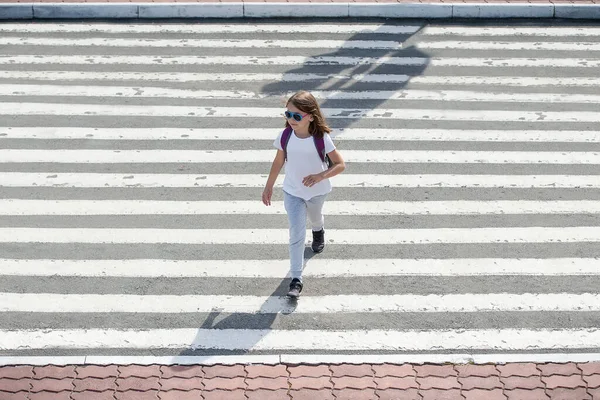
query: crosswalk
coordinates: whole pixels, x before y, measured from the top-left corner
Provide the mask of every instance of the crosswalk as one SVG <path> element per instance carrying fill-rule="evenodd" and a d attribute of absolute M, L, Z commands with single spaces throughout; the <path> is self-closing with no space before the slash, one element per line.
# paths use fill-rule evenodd
<path fill-rule="evenodd" d="M 600 100 L 596 70 L 600 67 L 600 29 L 591 27 L 470 24 L 420 25 L 413 21 L 292 23 L 272 21 L 229 23 L 0 23 L 0 356 L 278 354 L 434 354 L 559 352 L 592 353 L 600 351 Z M 349 165 L 345 173 L 333 178 L 334 190 L 325 206 L 327 250 L 316 256 L 307 251 L 304 295 L 295 303 L 286 298 L 288 279 L 287 221 L 279 189 L 270 208 L 261 204 L 260 197 L 274 153 L 272 142 L 282 128 L 285 97 L 299 89 L 312 90 L 333 128 L 332 137 Z"/>

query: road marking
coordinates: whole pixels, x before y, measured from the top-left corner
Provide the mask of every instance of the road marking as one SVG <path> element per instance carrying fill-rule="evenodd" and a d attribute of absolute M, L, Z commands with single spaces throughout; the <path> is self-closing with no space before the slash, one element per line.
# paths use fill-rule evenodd
<path fill-rule="evenodd" d="M 425 57 L 353 57 L 331 56 L 159 56 L 97 55 L 0 55 L 0 65 L 16 65 L 20 64 L 45 65 L 55 64 L 64 65 L 110 65 L 117 64 L 140 65 L 161 65 L 166 66 L 189 65 L 302 65 L 306 66 L 315 65 L 349 66 L 368 65 L 389 65 L 443 67 L 451 66 L 456 67 L 512 68 L 529 67 L 558 68 L 600 68 L 600 59 L 572 58 L 503 58 Z M 589 79 L 596 79 L 595 75 Z"/>
<path fill-rule="evenodd" d="M 276 150 L 162 150 L 115 150 L 61 149 L 49 150 L 27 149 L 0 149 L 0 163 L 46 163 L 77 164 L 100 163 L 104 164 L 119 163 L 272 163 Z M 353 163 L 416 163 L 433 164 L 437 163 L 448 164 L 537 164 L 600 165 L 600 152 L 575 152 L 565 151 L 561 152 L 509 151 L 459 151 L 449 150 L 445 151 L 429 150 L 344 150 L 344 160 Z"/>
<path fill-rule="evenodd" d="M 599 258 L 551 258 L 547 259 L 529 258 L 473 258 L 439 259 L 323 259 L 315 258 L 308 261 L 302 276 L 318 278 L 347 277 L 416 276 L 563 276 L 593 276 L 600 275 Z M 176 260 L 156 259 L 98 260 L 0 259 L 1 266 L 0 276 L 42 276 L 115 277 L 171 278 L 200 277 L 273 278 L 283 278 L 289 275 L 289 260 Z"/>
<path fill-rule="evenodd" d="M 118 38 L 111 37 L 101 38 L 85 38 L 81 39 L 61 38 L 10 37 L 0 37 L 0 45 L 7 46 L 41 46 L 96 47 L 173 48 L 244 48 L 303 49 L 307 48 L 322 49 L 374 49 L 397 50 L 402 49 L 402 43 L 394 41 L 354 40 L 264 40 L 240 39 L 184 39 Z"/>
<path fill-rule="evenodd" d="M 356 295 L 304 296 L 301 302 L 293 303 L 287 297 L 265 296 L 195 295 L 138 295 L 116 294 L 60 294 L 38 293 L 4 293 L 0 294 L 0 312 L 57 313 L 208 313 L 212 312 L 261 314 L 296 313 L 328 314 L 333 313 L 422 313 L 443 312 L 466 313 L 485 312 L 585 312 L 600 311 L 600 294 L 585 293 L 581 294 L 558 293 L 546 294 L 514 294 L 506 293 L 430 295 Z"/>
<path fill-rule="evenodd" d="M 48 139 L 123 140 L 235 140 L 266 140 L 273 141 L 282 130 L 278 128 L 241 129 L 145 128 L 94 128 L 72 127 L 0 127 L 0 139 Z M 600 143 L 600 131 L 548 130 L 470 130 L 446 129 L 350 129 L 333 129 L 330 135 L 337 140 L 350 141 L 455 141 L 490 142 L 529 142 Z"/>
<path fill-rule="evenodd" d="M 123 330 L 110 329 L 0 330 L 0 350 L 57 349 L 120 349 L 124 348 L 147 349 L 219 349 L 242 350 L 346 350 L 350 351 L 365 350 L 409 351 L 456 350 L 472 349 L 505 351 L 509 350 L 574 349 L 585 349 L 596 348 L 600 342 L 600 329 L 581 329 L 531 330 L 527 329 L 433 330 L 341 330 L 332 331 L 312 330 L 288 330 L 210 329 L 175 329 Z"/>
<path fill-rule="evenodd" d="M 3 172 L 0 176 L 0 187 L 74 187 L 85 188 L 144 187 L 148 188 L 171 187 L 202 187 L 229 188 L 246 187 L 263 188 L 268 175 L 246 174 L 208 174 L 125 174 L 103 173 L 55 173 L 51 172 L 37 173 Z M 460 175 L 430 174 L 424 175 L 342 174 L 332 179 L 336 187 L 374 188 L 411 188 L 420 187 L 443 188 L 593 188 L 600 188 L 600 180 L 598 175 Z M 276 183 L 276 187 L 281 187 L 281 183 Z"/>
<path fill-rule="evenodd" d="M 0 228 L 0 243 L 78 243 L 127 244 L 254 244 L 259 245 L 288 244 L 289 234 L 288 229 L 160 229 L 146 228 L 142 229 L 132 228 Z M 501 243 L 559 243 L 600 242 L 600 226 L 579 226 L 577 227 L 513 227 L 491 228 L 448 228 L 426 229 L 328 229 L 327 242 L 332 245 L 401 244 L 405 245 L 422 244 Z"/>
<path fill-rule="evenodd" d="M 280 117 L 283 121 L 282 109 L 276 108 L 241 107 L 217 107 L 138 105 L 112 104 L 92 104 L 5 102 L 0 110 L 0 115 L 16 115 L 31 116 L 35 115 L 52 116 L 138 116 L 206 118 L 229 118 L 233 117 L 274 118 Z M 357 109 L 323 108 L 323 113 L 327 118 L 358 119 L 385 119 L 438 121 L 533 122 L 600 122 L 600 114 L 592 111 L 520 111 L 486 110 L 394 109 Z"/>
<path fill-rule="evenodd" d="M 11 216 L 64 216 L 125 215 L 286 215 L 282 202 L 273 201 L 269 208 L 257 201 L 163 201 L 141 200 L 41 200 L 19 199 L 0 199 L 0 215 Z M 323 211 L 328 215 L 347 215 L 351 216 L 372 215 L 471 215 L 574 214 L 600 214 L 600 201 L 521 201 L 410 201 L 406 202 L 386 201 L 328 201 Z"/>
<path fill-rule="evenodd" d="M 148 87 L 96 86 L 46 85 L 0 84 L 0 96 L 12 96 L 85 97 L 144 98 L 212 99 L 287 99 L 294 93 L 267 93 L 247 91 L 203 90 L 178 89 L 158 87 Z M 372 91 L 310 91 L 318 100 L 379 100 L 430 101 L 515 103 L 571 103 L 594 104 L 600 103 L 600 95 L 581 94 L 545 93 L 510 93 L 449 90 L 426 91 L 409 89 L 410 90 Z"/>

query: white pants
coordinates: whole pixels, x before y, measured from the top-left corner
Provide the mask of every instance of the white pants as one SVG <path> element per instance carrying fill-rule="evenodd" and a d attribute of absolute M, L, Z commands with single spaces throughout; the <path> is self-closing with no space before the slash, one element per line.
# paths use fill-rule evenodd
<path fill-rule="evenodd" d="M 322 213 L 322 209 L 327 195 L 316 196 L 307 201 L 303 199 L 284 192 L 284 205 L 288 216 L 290 237 L 289 242 L 290 266 L 291 277 L 294 278 L 302 279 L 302 272 L 304 261 L 304 252 L 306 236 L 306 225 L 307 215 L 313 231 L 321 231 L 324 227 L 324 217 Z"/>

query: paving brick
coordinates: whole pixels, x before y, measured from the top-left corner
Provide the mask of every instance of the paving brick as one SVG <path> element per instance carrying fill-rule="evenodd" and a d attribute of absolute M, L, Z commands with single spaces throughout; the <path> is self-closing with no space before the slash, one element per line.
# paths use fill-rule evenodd
<path fill-rule="evenodd" d="M 114 400 L 114 391 L 96 392 L 86 391 L 84 392 L 72 392 L 71 396 L 73 400 Z"/>
<path fill-rule="evenodd" d="M 563 376 L 557 375 L 553 375 L 551 376 L 546 376 L 542 377 L 542 381 L 546 384 L 547 389 L 564 388 L 569 388 L 586 387 L 586 384 L 580 375 Z"/>
<path fill-rule="evenodd" d="M 461 395 L 460 390 L 456 389 L 447 390 L 429 389 L 431 390 L 420 390 L 420 394 L 423 400 L 465 400 Z"/>
<path fill-rule="evenodd" d="M 375 377 L 384 377 L 388 376 L 401 378 L 406 377 L 416 376 L 416 372 L 413 367 L 409 364 L 398 365 L 392 364 L 382 364 L 380 365 L 373 365 L 372 368 L 375 373 Z"/>
<path fill-rule="evenodd" d="M 577 364 L 578 368 L 582 370 L 584 376 L 585 375 L 591 375 L 596 374 L 600 375 L 600 363 L 579 363 L 581 364 Z"/>
<path fill-rule="evenodd" d="M 87 391 L 94 391 L 98 392 L 109 391 L 114 391 L 117 389 L 116 382 L 116 378 L 112 377 L 106 378 L 90 378 L 78 379 L 73 380 L 74 387 L 74 391 L 78 392 Z"/>
<path fill-rule="evenodd" d="M 190 391 L 195 389 L 199 390 L 203 390 L 202 378 L 171 378 L 167 379 L 161 379 L 160 381 L 161 391 L 167 391 L 176 389 L 182 391 Z"/>
<path fill-rule="evenodd" d="M 120 400 L 159 400 L 158 394 L 158 390 L 143 391 L 139 391 L 129 390 L 131 391 L 116 392 L 114 395 L 115 399 Z"/>
<path fill-rule="evenodd" d="M 405 390 L 395 389 L 387 389 L 385 390 L 377 390 L 376 394 L 379 400 L 422 400 L 418 393 L 418 389 L 409 389 Z"/>
<path fill-rule="evenodd" d="M 355 378 L 353 377 L 341 377 L 339 378 L 333 378 L 334 389 L 342 390 L 347 388 L 352 389 L 364 390 L 368 388 L 375 389 L 376 385 L 372 377 Z"/>
<path fill-rule="evenodd" d="M 279 390 L 265 390 L 247 391 L 246 394 L 249 400 L 277 400 L 290 399 L 287 393 L 288 391 L 284 389 Z"/>
<path fill-rule="evenodd" d="M 118 367 L 119 373 L 119 378 L 137 377 L 141 378 L 156 377 L 161 377 L 161 373 L 160 366 L 156 365 L 142 366 L 144 365 L 129 365 Z"/>
<path fill-rule="evenodd" d="M 593 400 L 600 400 L 600 388 L 595 388 L 597 389 L 588 389 L 587 392 L 592 396 Z"/>
<path fill-rule="evenodd" d="M 551 400 L 592 400 L 592 397 L 587 392 L 585 388 L 578 388 L 574 389 L 570 388 L 556 388 L 558 389 L 547 390 L 546 392 Z"/>
<path fill-rule="evenodd" d="M 500 379 L 504 386 L 505 390 L 510 390 L 519 388 L 524 389 L 529 389 L 544 388 L 544 384 L 539 377 L 530 377 L 526 378 L 520 377 L 510 377 L 508 378 L 500 378 Z"/>
<path fill-rule="evenodd" d="M 314 390 L 307 389 L 300 391 L 290 391 L 291 398 L 294 400 L 334 400 L 334 398 L 331 390 Z"/>
<path fill-rule="evenodd" d="M 314 378 L 323 377 L 327 377 L 331 376 L 331 372 L 328 365 L 299 365 L 297 366 L 289 366 L 288 369 L 290 377 L 316 377 Z"/>
<path fill-rule="evenodd" d="M 595 374 L 597 375 L 583 376 L 583 380 L 586 382 L 588 387 L 593 389 L 598 388 L 600 388 L 600 374 Z"/>
<path fill-rule="evenodd" d="M 76 367 L 77 378 L 84 379 L 89 377 L 94 378 L 101 378 L 118 377 L 118 367 L 115 365 L 102 366 L 90 365 L 88 366 L 80 366 Z"/>
<path fill-rule="evenodd" d="M 245 388 L 244 378 L 220 378 L 204 379 L 203 382 L 206 391 L 209 391 L 217 389 L 230 390 L 230 391 L 238 389 L 244 390 Z"/>
<path fill-rule="evenodd" d="M 281 364 L 276 366 L 268 365 L 252 365 L 246 366 L 247 378 L 257 378 L 259 377 L 268 378 L 288 377 L 288 374 L 286 366 Z"/>
<path fill-rule="evenodd" d="M 35 379 L 53 378 L 55 379 L 74 378 L 76 377 L 75 366 L 54 366 L 50 365 L 48 366 L 44 366 L 34 367 L 33 371 Z"/>
<path fill-rule="evenodd" d="M 328 389 L 332 389 L 333 385 L 329 377 L 320 377 L 316 378 L 312 377 L 300 377 L 298 378 L 290 378 L 289 380 L 292 390 L 310 389 L 313 390 Z"/>
<path fill-rule="evenodd" d="M 246 376 L 246 372 L 243 365 L 230 365 L 232 366 L 224 365 L 216 365 L 214 366 L 204 367 L 205 378 L 209 378 L 208 379 L 217 377 L 224 378 L 231 378 L 240 377 L 244 378 Z"/>
<path fill-rule="evenodd" d="M 461 385 L 463 390 L 480 389 L 488 390 L 497 389 L 502 389 L 502 384 L 498 376 L 480 377 L 476 377 L 459 377 L 458 380 Z"/>
<path fill-rule="evenodd" d="M 247 400 L 243 390 L 236 390 L 232 391 L 224 390 L 216 390 L 208 392 L 203 392 L 204 400 Z"/>
<path fill-rule="evenodd" d="M 4 367 L 0 367 L 0 378 L 20 379 L 25 378 L 33 378 L 33 366 L 6 366 Z"/>
<path fill-rule="evenodd" d="M 45 379 L 35 379 L 31 380 L 31 392 L 35 393 L 44 391 L 51 392 L 59 392 L 66 391 L 70 392 L 74 389 L 73 383 L 73 379 L 69 378 L 63 379 L 52 379 L 49 378 Z"/>
<path fill-rule="evenodd" d="M 167 391 L 163 391 L 159 392 L 159 398 L 162 400 L 202 400 L 202 391 L 200 390 L 183 391 L 177 390 L 171 390 Z"/>
<path fill-rule="evenodd" d="M 458 365 L 454 368 L 457 370 L 459 377 L 482 377 L 499 376 L 499 371 L 497 370 L 495 365 L 480 365 L 466 364 L 464 365 Z"/>
<path fill-rule="evenodd" d="M 374 381 L 378 390 L 394 389 L 405 390 L 412 388 L 418 389 L 418 385 L 415 377 L 405 377 L 401 378 L 397 377 L 389 376 L 384 378 L 374 378 Z"/>
<path fill-rule="evenodd" d="M 513 363 L 509 364 L 503 365 L 498 365 L 497 368 L 499 370 L 502 377 L 523 377 L 540 376 L 541 374 L 537 368 L 536 364 L 530 363 Z"/>
<path fill-rule="evenodd" d="M 471 390 L 463 390 L 462 394 L 466 400 L 506 400 L 506 397 L 501 389 L 486 390 L 484 389 L 473 389 Z"/>
<path fill-rule="evenodd" d="M 157 390 L 160 388 L 159 383 L 159 378 L 155 377 L 143 378 L 131 377 L 126 378 L 118 378 L 116 381 L 117 387 L 117 391 L 126 391 L 133 390 L 140 391 Z"/>
<path fill-rule="evenodd" d="M 507 397 L 507 400 L 548 400 L 549 398 L 545 393 L 544 389 L 536 389 L 532 390 L 522 389 L 517 389 L 513 390 L 505 390 L 504 393 Z"/>
<path fill-rule="evenodd" d="M 31 386 L 30 383 L 31 380 L 26 378 L 22 379 L 10 379 L 0 378 L 0 392 L 9 392 L 13 393 L 23 391 L 28 392 Z"/>
<path fill-rule="evenodd" d="M 559 375 L 564 376 L 577 375 L 582 374 L 575 363 L 565 363 L 561 364 L 553 363 L 549 363 L 547 364 L 539 364 L 538 368 L 541 372 L 541 376 L 546 376 Z"/>
<path fill-rule="evenodd" d="M 169 366 L 161 366 L 162 379 L 175 377 L 182 378 L 187 378 L 204 377 L 204 372 L 202 366 L 195 365 L 191 366 L 177 365 L 173 365 Z"/>
<path fill-rule="evenodd" d="M 65 391 L 57 393 L 55 392 L 47 392 L 43 391 L 36 393 L 30 393 L 28 399 L 31 400 L 71 400 L 71 391 Z"/>
<path fill-rule="evenodd" d="M 429 376 L 429 377 L 416 378 L 420 388 L 423 390 L 432 389 L 441 389 L 445 390 L 454 389 L 460 389 L 460 385 L 456 377 L 448 377 L 444 378 L 440 377 Z"/>
<path fill-rule="evenodd" d="M 444 377 L 442 378 L 453 376 L 458 376 L 457 372 L 452 365 L 431 365 L 425 364 L 427 365 L 416 365 L 414 368 L 416 372 L 418 377 Z"/>
<path fill-rule="evenodd" d="M 26 392 L 9 393 L 7 392 L 0 392 L 0 399 L 5 400 L 29 400 L 28 393 Z"/>
<path fill-rule="evenodd" d="M 254 390 L 264 389 L 271 390 L 288 389 L 289 387 L 288 381 L 286 377 L 281 377 L 277 378 L 262 378 L 246 379 L 247 390 L 251 391 Z"/>
<path fill-rule="evenodd" d="M 331 365 L 332 376 L 337 378 L 338 377 L 354 377 L 358 378 L 365 377 L 373 377 L 373 371 L 370 364 L 366 364 L 356 365 L 348 364 L 344 364 L 340 365 Z"/>
<path fill-rule="evenodd" d="M 376 398 L 374 389 L 359 389 L 361 390 L 353 389 L 347 389 L 337 390 L 333 389 L 333 394 L 336 400 L 372 400 Z"/>

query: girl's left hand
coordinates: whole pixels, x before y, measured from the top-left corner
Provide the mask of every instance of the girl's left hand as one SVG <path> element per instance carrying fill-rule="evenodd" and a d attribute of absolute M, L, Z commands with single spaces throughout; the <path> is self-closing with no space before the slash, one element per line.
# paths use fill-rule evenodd
<path fill-rule="evenodd" d="M 303 180 L 303 184 L 308 187 L 311 187 L 320 182 L 324 179 L 323 178 L 320 174 L 312 174 L 314 175 L 309 175 L 304 178 Z"/>

